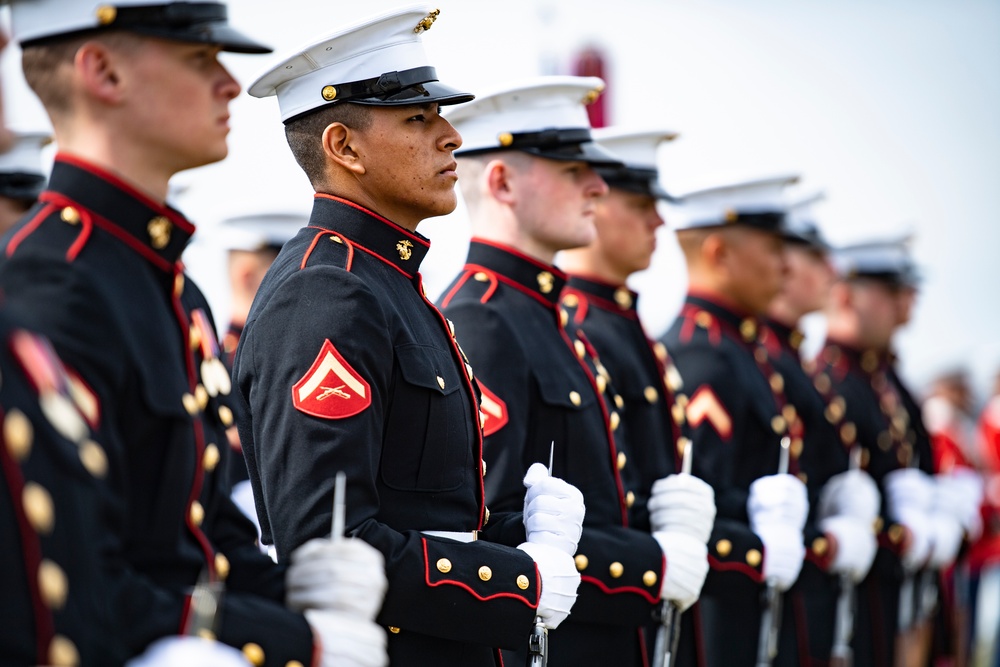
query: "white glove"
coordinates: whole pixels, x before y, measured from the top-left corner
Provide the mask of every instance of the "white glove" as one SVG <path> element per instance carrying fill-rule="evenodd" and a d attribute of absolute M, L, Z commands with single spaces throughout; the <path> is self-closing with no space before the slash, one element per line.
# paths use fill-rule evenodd
<path fill-rule="evenodd" d="M 902 553 L 902 563 L 905 570 L 912 572 L 923 566 L 931 552 L 933 535 L 928 515 L 935 497 L 935 488 L 930 476 L 916 468 L 902 468 L 888 473 L 884 479 L 884 484 L 890 517 L 910 530 L 911 536 L 909 547 Z"/>
<path fill-rule="evenodd" d="M 753 529 L 764 545 L 763 564 L 763 572 L 766 581 L 774 583 L 780 591 L 784 591 L 791 587 L 797 579 L 802 568 L 806 552 L 801 531 L 789 527 L 776 524 L 765 524 Z"/>
<path fill-rule="evenodd" d="M 158 640 L 149 646 L 145 652 L 127 662 L 125 667 L 174 667 L 181 664 L 187 667 L 249 667 L 250 664 L 241 651 L 219 642 L 199 637 L 183 636 L 172 636 Z"/>
<path fill-rule="evenodd" d="M 941 569 L 953 563 L 961 546 L 963 538 L 963 528 L 956 518 L 947 513 L 939 511 L 935 511 L 929 515 L 929 525 L 931 529 L 931 548 L 928 561 L 928 566 L 933 569 Z"/>
<path fill-rule="evenodd" d="M 321 610 L 306 610 L 304 614 L 314 633 L 320 640 L 322 652 L 319 667 L 385 667 L 389 664 L 386 633 L 383 628 L 371 621 L 346 613 Z"/>
<path fill-rule="evenodd" d="M 830 569 L 837 574 L 848 574 L 855 584 L 864 579 L 870 569 L 877 552 L 878 543 L 870 520 L 843 515 L 837 515 L 821 519 L 819 525 L 822 531 L 832 536 L 836 544 L 836 551 Z"/>
<path fill-rule="evenodd" d="M 664 531 L 652 533 L 666 556 L 666 571 L 660 597 L 678 604 L 682 611 L 688 609 L 698 598 L 709 569 L 707 547 L 705 542 L 682 532 L 671 532 Z"/>
<path fill-rule="evenodd" d="M 523 518 L 528 542 L 548 545 L 563 551 L 571 556 L 576 553 L 579 540 L 582 534 L 582 525 L 585 514 L 585 507 L 582 493 L 575 487 L 561 479 L 550 476 L 542 463 L 535 463 L 528 470 L 523 481 L 527 490 L 524 501 Z"/>
<path fill-rule="evenodd" d="M 751 528 L 759 535 L 758 526 L 767 525 L 776 525 L 786 528 L 793 528 L 801 532 L 804 527 L 809 507 L 808 499 L 805 485 L 797 477 L 786 474 L 780 474 L 758 478 L 751 484 L 747 507 Z"/>
<path fill-rule="evenodd" d="M 526 542 L 517 547 L 532 557 L 536 564 L 541 578 L 541 593 L 536 614 L 545 622 L 548 629 L 555 629 L 569 614 L 577 596 L 577 592 L 581 579 L 572 556 L 557 548 L 543 544 Z"/>
<path fill-rule="evenodd" d="M 946 475 L 940 474 L 935 476 L 936 491 L 935 502 L 936 509 L 948 512 L 958 520 L 970 540 L 976 540 L 982 534 L 982 523 L 980 511 L 984 493 L 984 482 L 982 476 L 974 470 L 964 467 L 957 467 Z"/>
<path fill-rule="evenodd" d="M 849 516 L 871 524 L 879 515 L 881 497 L 876 484 L 869 474 L 860 470 L 851 470 L 831 477 L 826 483 L 821 491 L 818 512 L 820 519 L 837 515 Z"/>
<path fill-rule="evenodd" d="M 650 498 L 647 505 L 650 515 L 651 528 L 654 533 L 662 531 L 684 533 L 694 538 L 704 544 L 708 542 L 714 523 L 716 512 L 714 489 L 704 481 L 689 474 L 675 474 L 658 480 L 652 485 Z"/>
<path fill-rule="evenodd" d="M 335 541 L 325 538 L 316 538 L 302 545 L 291 554 L 291 564 L 286 574 L 286 604 L 293 610 L 316 609 L 344 612 L 363 620 L 373 620 L 380 610 L 387 587 L 387 581 L 382 553 L 359 539 L 344 539 Z"/>

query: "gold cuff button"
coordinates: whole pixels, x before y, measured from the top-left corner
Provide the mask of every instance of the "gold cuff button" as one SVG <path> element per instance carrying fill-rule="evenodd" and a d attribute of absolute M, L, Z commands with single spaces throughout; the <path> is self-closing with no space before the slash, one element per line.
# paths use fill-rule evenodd
<path fill-rule="evenodd" d="M 530 582 L 527 576 L 523 575 L 519 575 L 516 580 L 516 584 L 520 590 L 526 590 L 530 586 Z"/>
<path fill-rule="evenodd" d="M 481 566 L 478 571 L 479 578 L 483 581 L 489 581 L 492 577 L 492 570 L 487 566 Z"/>
<path fill-rule="evenodd" d="M 582 554 L 579 554 L 575 556 L 574 560 L 577 570 L 582 572 L 588 567 L 589 563 L 588 557 Z"/>
<path fill-rule="evenodd" d="M 265 655 L 262 647 L 258 644 L 251 642 L 244 645 L 242 649 L 243 656 L 255 667 L 259 667 L 265 663 Z"/>
<path fill-rule="evenodd" d="M 451 561 L 446 558 L 441 558 L 436 562 L 436 566 L 438 570 L 442 573 L 448 573 L 452 570 L 452 565 Z"/>
<path fill-rule="evenodd" d="M 756 567 L 760 565 L 762 561 L 762 555 L 760 551 L 756 549 L 750 549 L 746 554 L 745 558 L 748 565 L 752 567 Z"/>
<path fill-rule="evenodd" d="M 716 543 L 715 548 L 719 556 L 723 557 L 727 557 L 731 553 L 732 549 L 732 542 L 726 539 L 721 539 Z"/>
<path fill-rule="evenodd" d="M 617 561 L 610 564 L 609 569 L 609 573 L 611 577 L 616 579 L 621 577 L 623 575 L 624 569 L 623 565 Z"/>
<path fill-rule="evenodd" d="M 812 543 L 812 551 L 819 556 L 824 556 L 828 550 L 829 546 L 828 540 L 823 537 L 817 537 Z"/>
<path fill-rule="evenodd" d="M 647 570 L 643 575 L 643 582 L 645 586 L 650 587 L 654 586 L 658 580 L 658 574 L 651 570 Z"/>

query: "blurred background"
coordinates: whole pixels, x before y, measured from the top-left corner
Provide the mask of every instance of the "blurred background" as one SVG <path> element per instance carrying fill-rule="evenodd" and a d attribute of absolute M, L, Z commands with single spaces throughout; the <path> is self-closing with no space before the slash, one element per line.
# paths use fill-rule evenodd
<path fill-rule="evenodd" d="M 979 397 L 984 399 L 1000 366 L 1000 260 L 1000 4 L 994 0 L 674 0 L 507 0 L 503 3 L 440 0 L 441 15 L 424 41 L 442 80 L 473 92 L 528 75 L 601 71 L 609 84 L 602 103 L 604 123 L 675 130 L 681 137 L 661 150 L 660 162 L 665 184 L 675 190 L 730 177 L 800 172 L 805 189 L 827 192 L 820 213 L 826 235 L 837 244 L 913 231 L 913 251 L 926 276 L 915 317 L 898 342 L 904 375 L 918 388 L 933 376 L 963 365 L 971 371 Z M 212 228 L 222 217 L 267 208 L 309 211 L 312 190 L 287 151 L 275 99 L 255 100 L 244 93 L 232 106 L 231 152 L 227 161 L 177 176 L 174 204 L 200 225 L 184 261 L 211 301 L 220 327 L 226 323 L 228 303 L 224 253 L 213 245 Z M 311 0 L 229 0 L 231 22 L 277 49 L 273 56 L 224 55 L 224 61 L 245 87 L 280 56 L 306 41 L 402 3 L 377 0 L 360 3 L 322 3 Z M 653 267 L 634 280 L 649 333 L 658 336 L 676 314 L 685 286 L 683 266 L 670 230 L 663 229 Z M 434 241 L 423 267 L 428 294 L 435 298 L 463 264 L 469 232 L 462 205 L 453 215 L 424 222 L 419 230 Z M 18 48 L 11 44 L 2 57 L 7 116 L 14 128 L 35 129 L 48 126 L 42 110 L 22 81 Z M 809 329 L 814 345 L 823 323 L 815 320 Z"/>

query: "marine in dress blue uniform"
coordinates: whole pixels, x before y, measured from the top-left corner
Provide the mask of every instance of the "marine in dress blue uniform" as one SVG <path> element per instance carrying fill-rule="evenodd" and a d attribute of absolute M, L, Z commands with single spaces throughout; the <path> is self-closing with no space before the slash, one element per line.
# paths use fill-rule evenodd
<path fill-rule="evenodd" d="M 0 635 L 0 652 L 6 665 L 116 665 L 125 660 L 105 573 L 102 516 L 107 499 L 101 482 L 109 471 L 106 450 L 95 440 L 74 398 L 74 384 L 80 382 L 66 371 L 45 339 L 18 327 L 4 313 L 0 315 L 0 337 L 5 352 L 0 356 L 0 420 L 0 538 L 4 546 L 0 553 L 0 621 L 5 629 Z"/>
<path fill-rule="evenodd" d="M 794 406 L 786 400 L 784 378 L 773 364 L 761 339 L 763 310 L 780 287 L 781 272 L 769 267 L 769 273 L 759 279 L 769 281 L 738 305 L 734 296 L 702 289 L 693 281 L 679 316 L 661 339 L 683 379 L 683 389 L 674 402 L 684 408 L 693 443 L 693 472 L 715 488 L 718 513 L 709 546 L 710 570 L 698 603 L 689 615 L 706 665 L 755 665 L 761 622 L 765 559 L 777 557 L 766 551 L 763 540 L 751 527 L 747 504 L 754 481 L 777 473 L 782 439 L 800 441 L 803 426 Z M 682 196 L 670 219 L 687 254 L 697 254 L 703 240 L 717 230 L 731 229 L 767 235 L 780 245 L 786 207 L 782 192 L 796 177 L 776 177 L 704 189 Z M 803 620 L 786 598 L 781 621 L 776 664 L 804 664 L 807 657 L 798 632 Z M 789 450 L 789 474 L 800 474 L 801 442 Z"/>
<path fill-rule="evenodd" d="M 39 202 L 3 240 L 0 286 L 11 309 L 48 337 L 71 372 L 80 378 L 78 393 L 85 417 L 108 456 L 107 488 L 113 495 L 113 513 L 104 526 L 112 542 L 107 560 L 109 588 L 126 651 L 135 654 L 160 637 L 186 632 L 191 624 L 191 592 L 199 577 L 225 584 L 226 592 L 209 631 L 259 665 L 311 664 L 314 651 L 313 634 L 304 617 L 284 607 L 284 571 L 256 550 L 252 527 L 229 500 L 229 488 L 221 474 L 228 457 L 224 429 L 232 423 L 232 411 L 224 402 L 231 384 L 219 358 L 212 319 L 204 296 L 185 276 L 179 257 L 195 229 L 180 213 L 152 199 L 90 159 L 63 153 L 57 156 L 48 187 Z M 253 54 L 269 50 L 229 27 L 223 3 L 141 5 L 129 2 L 90 8 L 81 4 L 39 0 L 13 5 L 14 33 L 22 45 L 26 62 L 70 36 L 99 36 L 110 29 L 157 37 L 164 50 L 192 43 Z M 54 124 L 59 138 L 61 115 Z"/>
<path fill-rule="evenodd" d="M 541 580 L 532 556 L 513 548 L 526 540 L 521 514 L 489 513 L 484 492 L 479 396 L 470 366 L 454 338 L 454 327 L 425 296 L 419 271 L 431 243 L 413 229 L 428 213 L 417 205 L 394 208 L 388 196 L 368 206 L 344 197 L 339 186 L 314 180 L 317 191 L 309 224 L 284 246 L 258 291 L 236 354 L 234 376 L 245 408 L 239 427 L 255 494 L 262 504 L 260 515 L 265 541 L 273 541 L 280 560 L 305 541 L 329 534 L 335 472 L 347 473 L 346 525 L 350 534 L 377 547 L 385 556 L 389 587 L 378 621 L 389 630 L 389 653 L 393 665 L 499 665 L 498 647 L 526 646 L 541 593 Z M 255 96 L 277 95 L 289 137 L 313 117 L 321 121 L 309 139 L 322 152 L 321 137 L 333 127 L 351 133 L 364 122 L 342 119 L 363 111 L 373 123 L 403 118 L 409 127 L 436 132 L 434 161 L 446 166 L 461 139 L 437 113 L 437 106 L 465 102 L 473 97 L 440 84 L 420 45 L 420 35 L 432 26 L 438 13 L 418 8 L 386 14 L 310 44 L 261 77 L 249 90 Z M 453 177 L 433 185 L 448 209 L 455 207 Z M 390 144 L 375 142 L 372 151 L 391 151 Z"/>
<path fill-rule="evenodd" d="M 568 329 L 568 313 L 558 307 L 567 276 L 536 250 L 541 241 L 497 240 L 499 226 L 491 217 L 477 218 L 479 207 L 493 207 L 493 202 L 471 202 L 474 233 L 465 266 L 439 301 L 446 315 L 455 322 L 460 342 L 468 355 L 489 407 L 485 424 L 486 497 L 494 508 L 514 510 L 519 506 L 521 477 L 533 462 L 547 463 L 553 448 L 553 472 L 582 490 L 588 507 L 576 560 L 582 579 L 579 596 L 568 621 L 551 634 L 551 665 L 605 664 L 642 665 L 646 660 L 643 632 L 659 602 L 666 568 L 664 553 L 643 516 L 648 490 L 638 472 L 645 454 L 628 447 L 623 411 L 628 408 L 612 374 L 582 331 Z M 556 169 L 577 166 L 584 198 L 605 191 L 590 165 L 620 166 L 619 159 L 592 142 L 584 105 L 598 95 L 604 84 L 593 78 L 544 77 L 507 86 L 447 114 L 464 136 L 460 171 L 473 161 L 487 165 L 493 160 L 536 160 Z M 535 199 L 552 213 L 552 255 L 558 243 L 571 248 L 577 201 Z M 532 236 L 529 219 L 517 219 L 523 238 Z M 474 171 L 468 178 L 481 182 L 488 177 Z M 512 655 L 506 661 L 515 663 L 523 657 Z M 598 183 L 587 190 L 586 178 Z M 472 192 L 466 180 L 467 201 Z"/>

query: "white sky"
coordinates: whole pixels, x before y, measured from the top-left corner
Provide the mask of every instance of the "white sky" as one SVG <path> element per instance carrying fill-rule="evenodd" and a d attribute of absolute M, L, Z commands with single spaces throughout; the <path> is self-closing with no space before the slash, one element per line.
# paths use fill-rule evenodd
<path fill-rule="evenodd" d="M 682 137 L 662 150 L 661 167 L 668 186 L 732 175 L 801 172 L 807 186 L 828 192 L 822 211 L 825 232 L 836 243 L 908 229 L 916 231 L 915 254 L 927 277 L 915 320 L 899 339 L 905 372 L 916 382 L 937 370 L 965 362 L 982 385 L 1000 366 L 1000 300 L 993 291 L 1000 282 L 1000 178 L 1000 4 L 992 0 L 747 0 L 507 0 L 503 2 L 441 0 L 441 16 L 424 41 L 442 80 L 473 92 L 509 80 L 542 73 L 543 67 L 567 72 L 573 55 L 583 44 L 597 44 L 607 53 L 611 123 L 678 130 Z M 188 188 L 177 204 L 204 229 L 229 214 L 269 207 L 309 210 L 311 191 L 285 147 L 275 100 L 255 100 L 244 94 L 234 105 L 230 156 L 225 162 L 177 177 Z M 224 60 L 244 86 L 285 51 L 369 15 L 396 6 L 399 2 L 323 3 L 312 0 L 230 0 L 230 16 L 234 25 L 277 48 L 275 56 L 226 56 Z M 664 230 L 654 268 L 635 279 L 649 331 L 657 336 L 671 321 L 684 287 L 683 270 L 669 231 Z M 423 267 L 429 294 L 437 295 L 463 263 L 469 228 L 461 208 L 453 215 L 424 223 L 420 228 L 435 244 Z M 224 326 L 228 299 L 221 255 L 202 240 L 187 252 L 189 268 L 212 301 L 220 326 Z M 40 126 L 41 110 L 20 81 L 17 49 L 11 47 L 2 59 L 8 116 L 16 126 Z"/>

